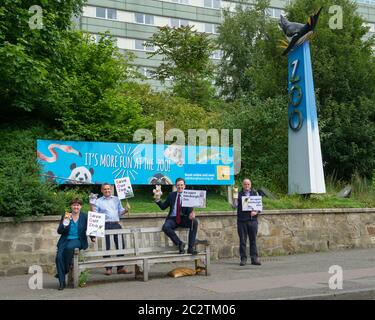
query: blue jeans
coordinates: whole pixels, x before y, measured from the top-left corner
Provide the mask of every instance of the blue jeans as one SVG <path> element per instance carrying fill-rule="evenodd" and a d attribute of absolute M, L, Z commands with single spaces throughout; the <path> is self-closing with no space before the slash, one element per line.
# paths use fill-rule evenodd
<path fill-rule="evenodd" d="M 56 258 L 56 265 L 58 277 L 59 281 L 61 285 L 64 284 L 65 286 L 65 276 L 69 271 L 69 270 L 72 260 L 74 253 L 74 249 L 76 248 L 80 249 L 81 247 L 81 243 L 79 239 L 74 239 L 72 240 L 68 240 L 65 246 L 60 246 L 57 251 Z"/>

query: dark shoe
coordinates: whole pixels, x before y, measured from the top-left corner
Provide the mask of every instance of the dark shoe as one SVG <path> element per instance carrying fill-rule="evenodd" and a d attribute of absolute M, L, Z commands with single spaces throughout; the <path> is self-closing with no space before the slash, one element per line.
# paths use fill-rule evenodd
<path fill-rule="evenodd" d="M 59 291 L 64 290 L 65 286 L 65 283 L 61 284 L 60 284 L 58 289 Z"/>
<path fill-rule="evenodd" d="M 56 273 L 54 277 L 58 279 L 59 278 L 58 273 L 57 275 Z"/>
<path fill-rule="evenodd" d="M 184 254 L 185 252 L 185 243 L 181 242 L 179 246 L 178 245 L 179 249 L 179 252 L 180 254 Z"/>
<path fill-rule="evenodd" d="M 252 259 L 251 263 L 252 265 L 256 265 L 260 266 L 261 264 L 261 262 L 257 259 Z"/>
<path fill-rule="evenodd" d="M 189 248 L 187 251 L 188 254 L 197 255 L 198 252 L 196 252 L 198 251 L 192 248 Z"/>
<path fill-rule="evenodd" d="M 110 276 L 112 274 L 112 270 L 111 269 L 107 269 L 105 273 L 105 275 Z"/>
<path fill-rule="evenodd" d="M 241 259 L 240 264 L 240 266 L 245 266 L 247 262 L 247 260 L 248 259 L 245 258 Z"/>

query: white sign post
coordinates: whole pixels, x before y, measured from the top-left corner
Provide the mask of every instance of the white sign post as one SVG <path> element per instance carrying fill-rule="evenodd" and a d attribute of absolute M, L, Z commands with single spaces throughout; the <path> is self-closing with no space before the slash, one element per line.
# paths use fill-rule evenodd
<path fill-rule="evenodd" d="M 88 219 L 87 226 L 86 235 L 91 236 L 100 237 L 104 237 L 105 235 L 105 214 L 96 213 L 96 212 L 89 211 L 88 214 Z"/>
<path fill-rule="evenodd" d="M 206 191 L 202 190 L 184 190 L 182 194 L 182 207 L 206 208 Z"/>
<path fill-rule="evenodd" d="M 125 178 L 116 179 L 114 180 L 117 193 L 118 197 L 120 200 L 129 198 L 134 197 L 134 195 L 130 180 L 130 178 L 128 177 L 123 177 Z"/>
<path fill-rule="evenodd" d="M 242 199 L 242 210 L 245 211 L 263 211 L 262 201 L 262 197 L 260 196 L 243 196 Z"/>

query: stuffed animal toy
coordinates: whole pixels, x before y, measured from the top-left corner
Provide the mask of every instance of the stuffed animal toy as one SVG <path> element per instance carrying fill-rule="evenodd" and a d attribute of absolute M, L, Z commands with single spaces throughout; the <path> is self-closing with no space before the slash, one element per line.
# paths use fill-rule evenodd
<path fill-rule="evenodd" d="M 72 214 L 68 212 L 65 212 L 63 223 L 64 226 L 68 226 L 70 223 L 71 218 Z"/>
<path fill-rule="evenodd" d="M 160 200 L 160 199 L 162 195 L 163 194 L 161 189 L 161 185 L 156 185 L 155 189 L 153 189 L 154 197 L 155 200 Z"/>
<path fill-rule="evenodd" d="M 233 199 L 238 199 L 238 187 L 234 186 L 233 189 Z"/>
<path fill-rule="evenodd" d="M 186 276 L 191 276 L 196 275 L 205 270 L 205 267 L 199 266 L 197 266 L 195 270 L 190 268 L 184 267 L 179 267 L 174 269 L 169 272 L 168 271 L 168 276 L 176 278 Z"/>

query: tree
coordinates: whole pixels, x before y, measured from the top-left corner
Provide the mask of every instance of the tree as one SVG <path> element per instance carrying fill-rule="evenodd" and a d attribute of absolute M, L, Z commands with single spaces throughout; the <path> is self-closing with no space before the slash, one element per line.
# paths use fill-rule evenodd
<path fill-rule="evenodd" d="M 338 178 L 349 179 L 356 171 L 369 177 L 375 168 L 373 146 L 370 141 L 373 137 L 375 102 L 375 58 L 373 54 L 374 38 L 365 36 L 369 29 L 364 26 L 364 21 L 357 11 L 357 4 L 348 0 L 295 0 L 285 7 L 288 20 L 302 23 L 306 23 L 308 16 L 323 7 L 311 46 L 312 61 L 322 143 L 322 151 L 326 174 L 336 173 Z M 217 82 L 221 84 L 224 96 L 231 99 L 237 99 L 244 96 L 256 96 L 262 99 L 277 97 L 281 94 L 286 95 L 287 83 L 287 60 L 281 56 L 282 49 L 278 47 L 278 41 L 285 37 L 277 28 L 277 21 L 272 21 L 263 14 L 269 2 L 265 0 L 258 0 L 253 7 L 238 7 L 235 13 L 226 12 L 224 21 L 220 29 L 219 44 L 224 53 L 224 57 Z M 331 29 L 329 21 L 334 18 L 328 9 L 333 5 L 339 5 L 342 9 L 344 22 L 343 29 Z"/>
<path fill-rule="evenodd" d="M 130 141 L 134 132 L 139 128 L 149 128 L 149 122 L 148 117 L 143 116 L 140 104 L 127 93 L 124 88 L 125 83 L 132 81 L 132 72 L 129 66 L 129 62 L 132 58 L 121 54 L 116 47 L 112 38 L 104 34 L 97 45 L 90 36 L 79 33 L 71 33 L 67 42 L 62 43 L 58 50 L 64 58 L 61 64 L 56 65 L 56 71 L 52 74 L 43 103 L 39 110 L 47 120 L 53 118 L 62 129 L 61 137 L 71 139 L 81 139 L 107 141 Z"/>
<path fill-rule="evenodd" d="M 286 7 L 289 21 L 294 21 L 305 22 L 308 16 L 320 7 L 323 7 L 316 30 L 315 36 L 312 42 L 311 49 L 315 87 L 318 93 L 317 97 L 323 109 L 325 105 L 333 101 L 340 103 L 360 102 L 361 97 L 370 97 L 374 96 L 375 90 L 375 57 L 373 54 L 373 48 L 375 44 L 375 37 L 366 38 L 365 36 L 370 28 L 364 26 L 365 21 L 357 11 L 358 6 L 355 2 L 347 0 L 297 0 Z M 336 18 L 329 12 L 329 8 L 334 5 L 342 7 L 343 29 L 332 29 L 330 26 L 330 20 Z"/>
<path fill-rule="evenodd" d="M 71 26 L 71 17 L 80 13 L 84 0 L 48 1 L 20 0 L 2 0 L 0 7 L 0 75 L 0 94 L 3 106 L 15 108 L 20 110 L 31 111 L 40 103 L 40 98 L 44 93 L 43 87 L 48 80 L 48 66 L 53 61 L 61 59 L 56 47 L 63 39 Z M 39 5 L 42 11 L 38 12 L 28 10 L 35 5 Z M 38 24 L 41 28 L 34 28 Z"/>
<path fill-rule="evenodd" d="M 161 55 L 162 63 L 155 69 L 154 78 L 164 83 L 168 79 L 172 79 L 172 90 L 175 95 L 185 98 L 194 103 L 198 103 L 206 106 L 214 95 L 214 89 L 211 83 L 213 78 L 214 66 L 210 58 L 216 47 L 209 35 L 195 31 L 192 26 L 183 26 L 179 28 L 171 28 L 166 26 L 159 28 L 159 31 L 153 35 L 151 39 L 147 42 L 147 46 L 156 48 L 154 52 L 148 53 L 150 57 L 157 55 Z"/>
<path fill-rule="evenodd" d="M 238 99 L 228 105 L 223 115 L 224 121 L 224 127 L 241 129 L 241 177 L 251 177 L 252 181 L 259 187 L 263 185 L 274 191 L 287 192 L 288 160 L 288 139 L 287 114 L 286 110 L 287 96 L 280 96 L 266 99 L 254 98 Z"/>
<path fill-rule="evenodd" d="M 0 7 L 0 58 L 3 63 L 0 66 L 0 93 L 2 97 L 3 109 L 1 116 L 4 122 L 17 122 L 20 115 L 25 115 L 31 119 L 40 119 L 45 123 L 52 125 L 57 129 L 59 138 L 122 141 L 130 140 L 134 131 L 140 127 L 148 127 L 148 119 L 142 115 L 141 107 L 135 100 L 125 94 L 123 90 L 124 83 L 132 81 L 133 73 L 129 67 L 132 57 L 121 55 L 109 34 L 103 34 L 97 44 L 89 34 L 74 30 L 71 16 L 78 15 L 81 11 L 84 0 L 50 1 L 40 1 L 41 9 L 39 13 L 29 12 L 29 8 L 36 3 L 32 1 L 6 1 Z M 39 22 L 40 28 L 33 28 L 37 25 L 29 21 Z M 39 14 L 39 21 L 34 21 L 34 16 Z"/>
<path fill-rule="evenodd" d="M 286 59 L 281 56 L 281 51 L 277 46 L 280 34 L 276 21 L 266 15 L 266 10 L 269 6 L 270 1 L 266 0 L 259 0 L 254 3 L 254 6 L 249 6 L 247 1 L 243 1 L 236 6 L 235 13 L 228 10 L 224 10 L 224 20 L 219 29 L 220 33 L 217 41 L 220 48 L 223 52 L 223 58 L 219 66 L 219 70 L 216 82 L 221 89 L 222 96 L 230 100 L 234 100 L 245 96 L 256 95 L 266 98 L 286 93 L 287 81 L 287 76 Z"/>
<path fill-rule="evenodd" d="M 353 103 L 340 103 L 333 101 L 325 105 L 324 110 L 324 119 L 322 122 L 322 142 L 323 158 L 325 166 L 325 171 L 347 181 L 356 173 L 362 177 L 371 178 L 375 165 L 375 113 L 374 102 L 366 98 L 362 98 L 359 102 Z"/>

